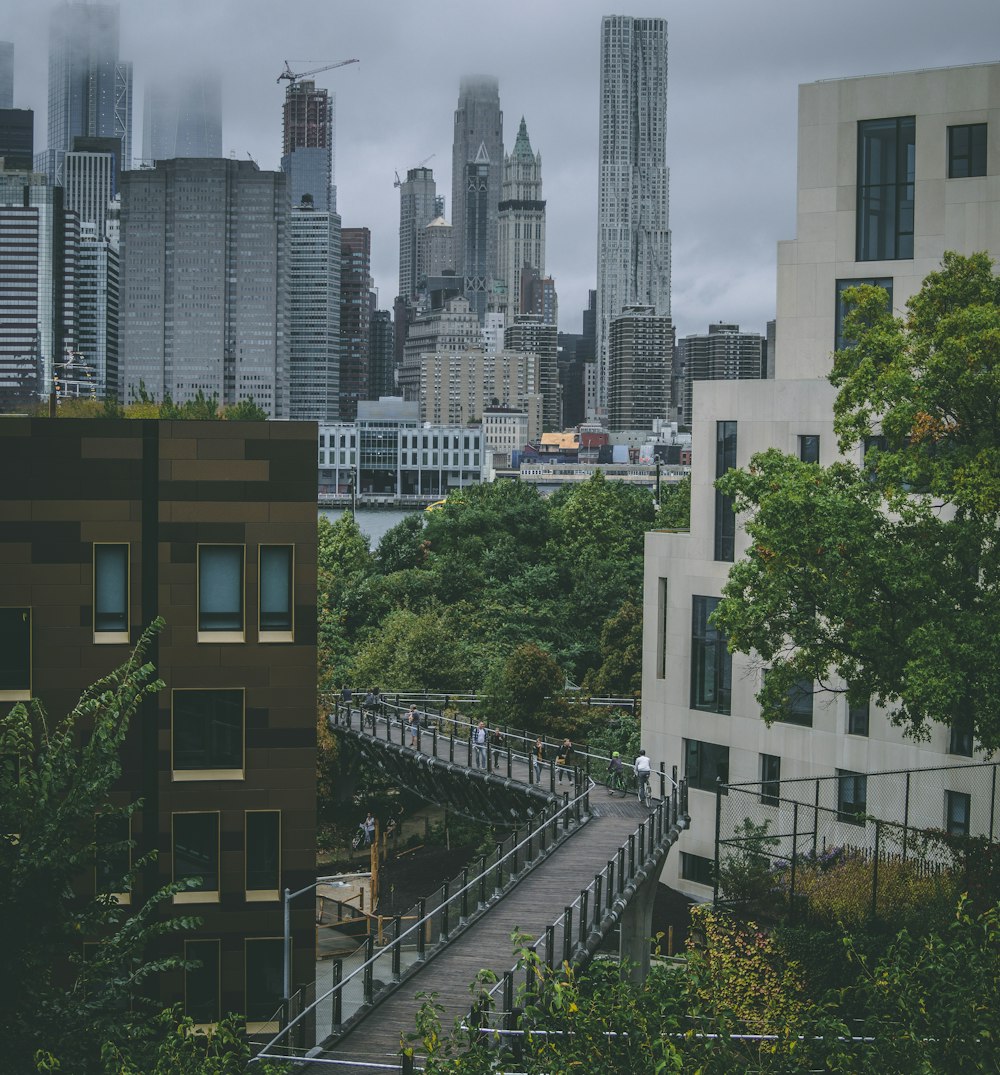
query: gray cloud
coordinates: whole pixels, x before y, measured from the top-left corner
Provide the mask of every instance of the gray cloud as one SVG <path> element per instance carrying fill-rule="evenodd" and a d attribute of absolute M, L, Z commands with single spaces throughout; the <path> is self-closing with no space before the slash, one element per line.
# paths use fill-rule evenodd
<path fill-rule="evenodd" d="M 450 210 L 452 121 L 461 74 L 481 71 L 499 77 L 508 148 L 523 113 L 534 148 L 541 152 L 548 211 L 548 269 L 557 280 L 562 328 L 575 330 L 595 276 L 599 18 L 610 11 L 667 16 L 670 36 L 669 133 L 674 318 L 681 334 L 703 330 L 710 320 L 732 320 L 759 332 L 774 312 L 776 242 L 795 235 L 795 132 L 798 83 L 819 79 L 996 60 L 1000 13 L 996 0 L 839 0 L 835 5 L 796 0 L 719 0 L 618 9 L 590 0 L 510 0 L 502 5 L 442 2 L 417 5 L 398 0 L 285 0 L 122 0 L 121 56 L 134 62 L 136 75 L 135 146 L 139 146 L 143 79 L 164 71 L 180 79 L 205 66 L 221 71 L 224 85 L 224 148 L 272 169 L 279 163 L 282 87 L 275 82 L 286 58 L 307 66 L 354 56 L 362 62 L 317 77 L 337 95 L 337 203 L 345 225 L 372 229 L 374 274 L 382 306 L 390 306 L 397 284 L 398 198 L 393 176 L 427 157 Z M 36 109 L 36 143 L 44 142 L 48 5 L 38 0 L 0 0 L 0 36 L 16 43 L 15 104 Z"/>

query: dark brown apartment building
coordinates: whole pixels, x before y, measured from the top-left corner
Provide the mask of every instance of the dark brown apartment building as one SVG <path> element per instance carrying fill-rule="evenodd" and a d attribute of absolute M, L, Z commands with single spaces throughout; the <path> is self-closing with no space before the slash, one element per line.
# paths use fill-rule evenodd
<path fill-rule="evenodd" d="M 182 1000 L 197 1023 L 210 1023 L 229 1010 L 243 1012 L 251 1024 L 266 1023 L 280 1001 L 283 983 L 283 893 L 315 881 L 316 619 L 316 426 L 310 423 L 29 418 L 0 417 L 0 708 L 36 696 L 54 718 L 72 708 L 84 687 L 123 661 L 144 627 L 159 615 L 166 623 L 151 653 L 165 688 L 147 700 L 129 732 L 121 791 L 123 801 L 143 800 L 131 823 L 136 855 L 157 849 L 157 862 L 122 899 L 135 904 L 172 878 L 198 877 L 197 887 L 178 895 L 163 914 L 198 914 L 202 927 L 173 943 L 202 967 L 163 981 L 163 1001 Z M 315 979 L 313 902 L 301 898 L 292 913 L 292 988 Z"/>

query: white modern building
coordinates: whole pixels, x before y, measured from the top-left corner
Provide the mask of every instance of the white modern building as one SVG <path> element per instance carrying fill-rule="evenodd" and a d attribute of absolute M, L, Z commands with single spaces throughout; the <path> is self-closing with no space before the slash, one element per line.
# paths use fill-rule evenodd
<path fill-rule="evenodd" d="M 867 773 L 967 763 L 973 750 L 969 739 L 940 725 L 926 742 L 912 743 L 874 705 L 850 710 L 843 694 L 805 690 L 788 721 L 765 725 L 754 697 L 764 673 L 758 662 L 727 651 L 725 642 L 708 622 L 732 564 L 746 549 L 748 539 L 713 482 L 729 468 L 746 466 L 753 454 L 771 447 L 826 465 L 838 458 L 831 416 L 835 393 L 827 379 L 837 341 L 843 288 L 872 280 L 886 287 L 897 313 L 948 251 L 1000 253 L 1000 63 L 818 82 L 799 90 L 797 239 L 779 243 L 775 380 L 701 382 L 694 396 L 691 532 L 649 534 L 646 540 L 644 589 L 643 744 L 652 756 L 674 760 L 690 781 L 692 828 L 666 866 L 662 880 L 698 898 L 709 897 L 704 866 L 714 855 L 715 778 L 736 782 L 766 780 L 774 790 L 792 778 L 839 774 L 841 794 L 862 795 Z M 966 827 L 984 807 L 944 778 L 926 825 L 962 825 L 951 811 L 964 809 Z"/>
<path fill-rule="evenodd" d="M 420 423 L 418 405 L 396 397 L 382 397 L 377 401 L 359 401 L 356 421 L 319 424 L 319 494 L 321 500 L 348 500 L 354 496 L 371 501 L 415 503 L 447 496 L 451 490 L 484 481 L 490 466 L 481 428 L 458 425 L 436 425 Z"/>
<path fill-rule="evenodd" d="M 600 414 L 608 405 L 610 324 L 626 306 L 652 306 L 659 315 L 670 315 L 671 239 L 669 224 L 669 172 L 666 154 L 667 116 L 667 21 L 662 18 L 639 18 L 615 15 L 602 18 L 601 55 L 597 291 L 597 409 Z"/>

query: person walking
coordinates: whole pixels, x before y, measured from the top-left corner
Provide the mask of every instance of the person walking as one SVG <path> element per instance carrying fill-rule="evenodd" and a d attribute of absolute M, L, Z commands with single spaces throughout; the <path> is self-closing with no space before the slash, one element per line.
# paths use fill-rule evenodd
<path fill-rule="evenodd" d="M 406 717 L 406 726 L 409 732 L 410 740 L 409 744 L 411 748 L 416 748 L 418 744 L 419 718 L 415 704 L 411 704 Z"/>
<path fill-rule="evenodd" d="M 559 773 L 558 777 L 560 784 L 563 780 L 564 770 L 572 784 L 574 779 L 573 772 L 573 762 L 574 748 L 570 739 L 566 737 L 560 747 L 557 762 L 559 766 Z"/>
<path fill-rule="evenodd" d="M 493 769 L 496 770 L 499 766 L 500 753 L 504 752 L 505 742 L 505 738 L 498 726 L 491 731 L 490 740 L 493 762 Z"/>
<path fill-rule="evenodd" d="M 542 768 L 546 760 L 546 750 L 544 742 L 541 736 L 538 736 L 532 749 L 532 759 L 534 770 L 535 782 L 539 784 Z"/>
<path fill-rule="evenodd" d="M 650 778 L 651 772 L 650 761 L 646 754 L 645 750 L 640 750 L 634 764 L 634 769 L 638 784 L 638 796 L 641 803 L 648 806 L 650 799 Z"/>
<path fill-rule="evenodd" d="M 475 763 L 478 768 L 487 768 L 487 758 L 488 736 L 484 722 L 480 721 L 473 732 L 473 744 L 475 752 Z"/>
<path fill-rule="evenodd" d="M 370 846 L 374 842 L 376 823 L 373 814 L 369 811 L 365 820 L 362 824 L 365 836 L 365 842 L 366 846 Z"/>

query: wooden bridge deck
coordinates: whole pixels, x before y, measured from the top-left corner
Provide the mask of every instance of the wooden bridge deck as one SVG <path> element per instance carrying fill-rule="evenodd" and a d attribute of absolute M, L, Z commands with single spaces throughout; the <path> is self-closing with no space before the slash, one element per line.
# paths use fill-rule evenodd
<path fill-rule="evenodd" d="M 515 961 L 511 934 L 518 931 L 538 938 L 593 879 L 648 814 L 633 798 L 608 798 L 604 788 L 596 788 L 591 794 L 591 818 L 466 931 L 428 961 L 420 970 L 323 1056 L 342 1061 L 336 1065 L 315 1064 L 309 1071 L 336 1071 L 355 1075 L 376 1070 L 363 1064 L 398 1064 L 401 1038 L 415 1030 L 415 1015 L 421 1003 L 414 998 L 417 992 L 436 993 L 438 1003 L 444 1006 L 442 1025 L 448 1029 L 468 1013 L 472 999 L 470 987 L 480 970 L 490 969 L 500 977 Z M 561 929 L 556 932 L 556 952 L 559 959 L 563 941 Z"/>

